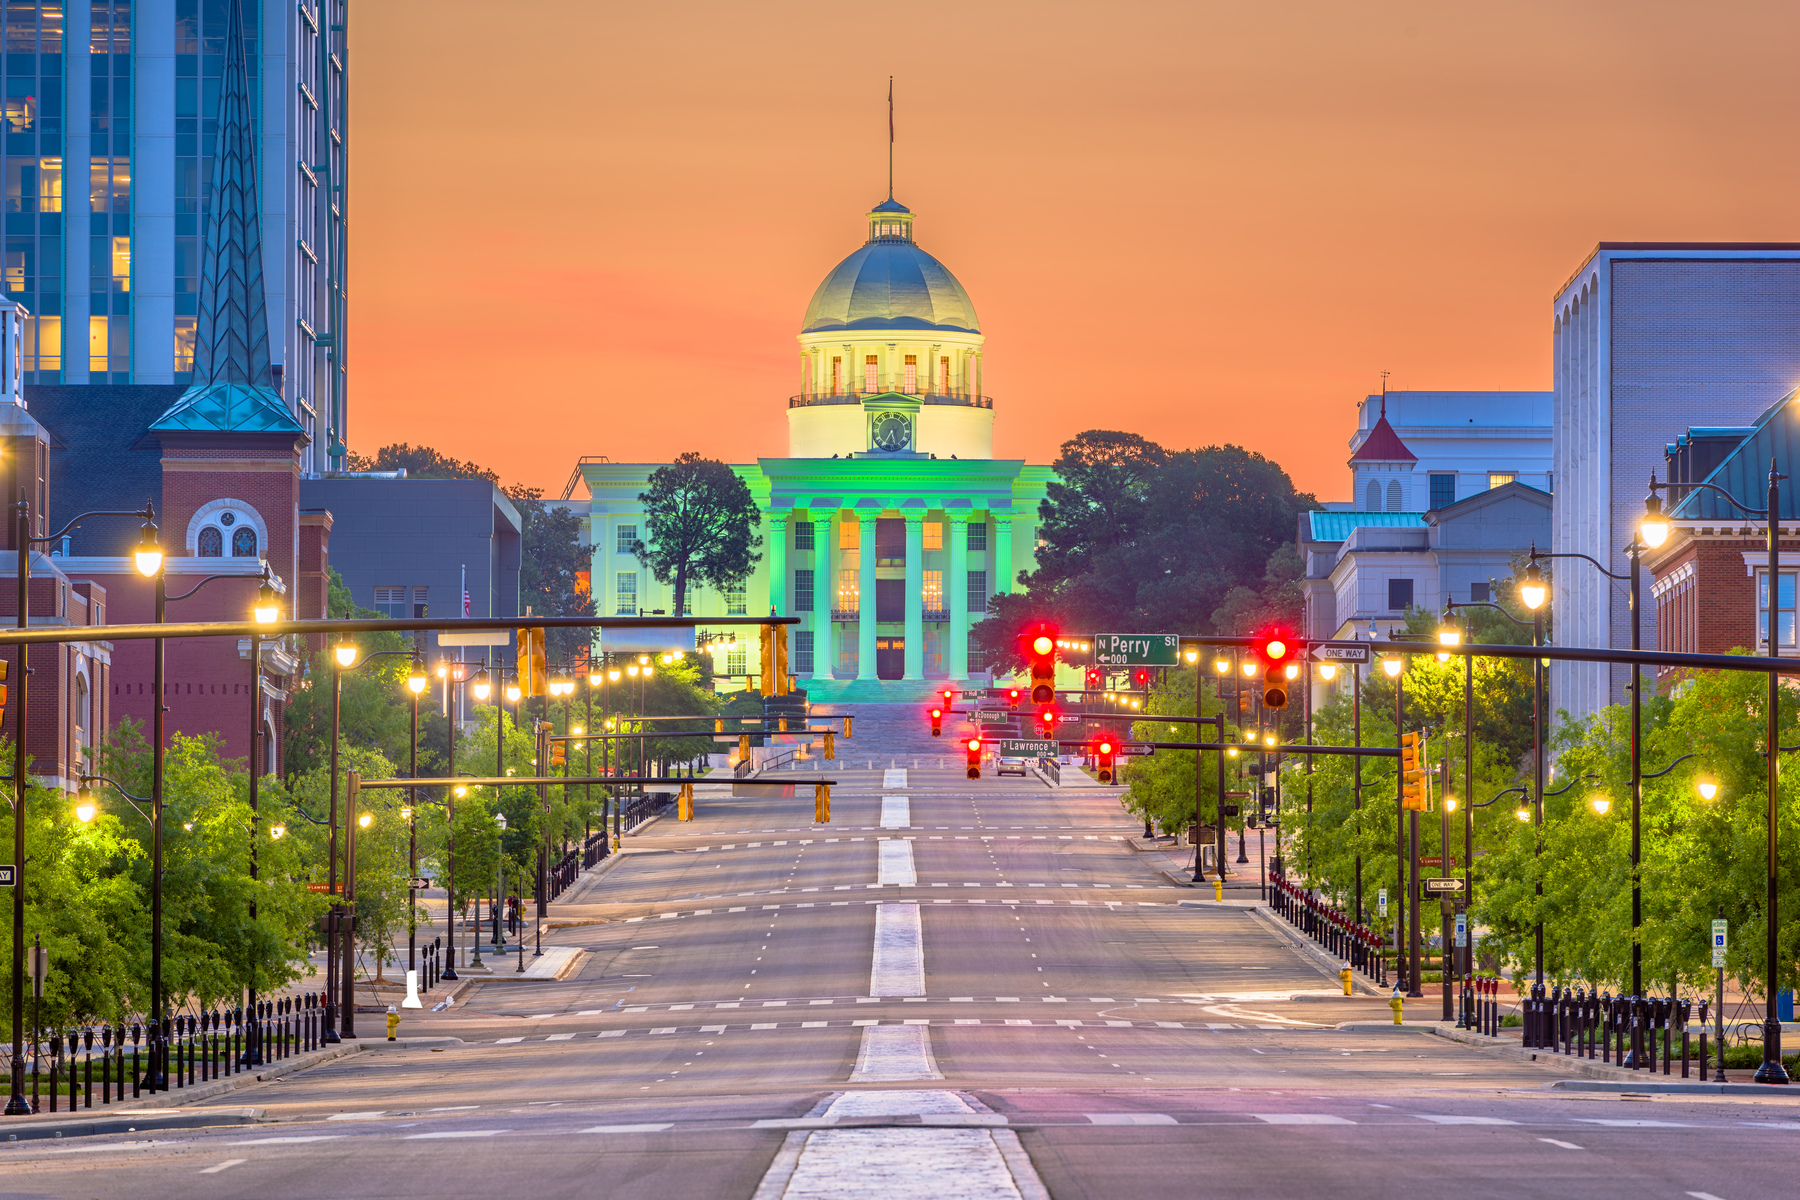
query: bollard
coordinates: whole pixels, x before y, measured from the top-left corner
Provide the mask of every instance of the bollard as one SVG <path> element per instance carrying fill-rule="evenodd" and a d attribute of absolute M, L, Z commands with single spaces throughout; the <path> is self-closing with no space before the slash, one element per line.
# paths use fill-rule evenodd
<path fill-rule="evenodd" d="M 1709 1073 L 1708 1048 L 1708 1001 L 1703 997 L 1699 1003 L 1698 1013 L 1700 1028 L 1699 1047 L 1699 1079 L 1703 1082 L 1708 1081 Z"/>
<path fill-rule="evenodd" d="M 1398 986 L 1396 985 L 1388 1003 L 1393 1013 L 1393 1025 L 1403 1025 L 1403 1011 L 1404 1001 Z"/>

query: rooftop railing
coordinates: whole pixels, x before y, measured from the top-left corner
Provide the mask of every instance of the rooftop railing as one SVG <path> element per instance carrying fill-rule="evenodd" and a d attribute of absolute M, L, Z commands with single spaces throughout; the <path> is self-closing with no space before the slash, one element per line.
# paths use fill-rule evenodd
<path fill-rule="evenodd" d="M 860 404 L 866 396 L 895 394 L 904 395 L 927 405 L 952 405 L 988 409 L 993 409 L 993 397 L 962 391 L 913 393 L 901 392 L 894 389 L 883 389 L 876 391 L 862 391 L 804 394 L 790 397 L 788 403 L 789 409 L 815 406 Z"/>

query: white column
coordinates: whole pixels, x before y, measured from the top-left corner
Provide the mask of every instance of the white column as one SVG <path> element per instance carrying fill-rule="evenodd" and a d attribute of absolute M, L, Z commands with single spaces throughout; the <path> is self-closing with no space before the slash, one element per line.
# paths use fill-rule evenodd
<path fill-rule="evenodd" d="M 923 678 L 923 541 L 922 537 L 923 513 L 913 512 L 905 515 L 905 541 L 904 680 L 918 680 Z"/>
<path fill-rule="evenodd" d="M 948 677 L 953 680 L 965 680 L 967 676 L 967 653 L 969 614 L 967 610 L 967 513 L 946 513 L 948 545 L 948 569 L 945 573 L 946 606 L 950 615 L 948 646 Z"/>
<path fill-rule="evenodd" d="M 1012 557 L 1012 518 L 1010 514 L 1003 515 L 997 512 L 991 512 L 994 539 L 993 550 L 994 578 L 990 587 L 990 595 L 1011 593 Z"/>
<path fill-rule="evenodd" d="M 815 637 L 814 677 L 830 679 L 836 663 L 833 611 L 837 601 L 835 551 L 837 536 L 837 512 L 821 513 L 815 510 L 812 514 L 814 525 L 814 568 L 815 574 L 813 626 Z"/>
<path fill-rule="evenodd" d="M 854 513 L 858 526 L 859 565 L 858 680 L 872 680 L 876 678 L 876 605 L 875 536 L 877 513 Z"/>
<path fill-rule="evenodd" d="M 768 590 L 771 615 L 789 615 L 791 600 L 788 586 L 787 543 L 790 512 L 769 512 L 769 530 L 766 536 L 767 558 L 769 567 Z"/>
<path fill-rule="evenodd" d="M 175 0 L 139 0 L 133 11 L 133 173 L 130 202 L 132 218 L 131 309 L 131 382 L 164 385 L 173 382 L 175 121 Z"/>

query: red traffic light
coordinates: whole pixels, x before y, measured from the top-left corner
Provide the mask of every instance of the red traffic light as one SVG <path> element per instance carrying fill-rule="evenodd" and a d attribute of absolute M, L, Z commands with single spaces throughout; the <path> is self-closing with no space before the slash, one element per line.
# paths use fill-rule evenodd
<path fill-rule="evenodd" d="M 1055 671 L 1058 630 L 1048 623 L 1039 623 L 1036 627 L 1021 634 L 1019 639 L 1022 655 L 1028 662 L 1031 687 L 1030 699 L 1033 704 L 1051 703 L 1055 697 Z"/>
<path fill-rule="evenodd" d="M 1017 708 L 1021 694 L 1020 690 L 1016 688 L 1011 688 L 1007 692 L 1010 707 Z"/>
<path fill-rule="evenodd" d="M 967 743 L 967 748 L 970 753 L 978 753 L 980 749 L 981 743 L 979 738 L 970 738 Z"/>
<path fill-rule="evenodd" d="M 942 734 L 942 710 L 938 708 L 932 708 L 929 713 L 931 724 L 931 735 L 939 738 Z"/>
<path fill-rule="evenodd" d="M 970 779 L 979 779 L 981 775 L 981 741 L 978 737 L 968 739 L 966 746 L 966 777 Z"/>
<path fill-rule="evenodd" d="M 1147 688 L 1150 678 L 1150 674 L 1148 670 L 1141 668 L 1133 672 L 1133 681 L 1136 686 L 1140 688 Z"/>
<path fill-rule="evenodd" d="M 1114 746 L 1108 741 L 1103 741 L 1098 744 L 1097 750 L 1100 754 L 1109 755 L 1114 752 Z"/>
<path fill-rule="evenodd" d="M 944 702 L 944 707 L 947 709 L 952 706 L 955 693 L 953 689 L 945 688 L 941 692 Z"/>
<path fill-rule="evenodd" d="M 1253 648 L 1263 667 L 1263 706 L 1273 711 L 1285 708 L 1289 700 L 1287 682 L 1290 672 L 1297 678 L 1303 649 L 1298 641 L 1279 628 L 1263 631 L 1258 635 Z"/>
<path fill-rule="evenodd" d="M 1096 747 L 1096 778 L 1100 784 L 1112 784 L 1115 779 L 1114 759 L 1115 745 L 1107 740 L 1101 740 Z"/>

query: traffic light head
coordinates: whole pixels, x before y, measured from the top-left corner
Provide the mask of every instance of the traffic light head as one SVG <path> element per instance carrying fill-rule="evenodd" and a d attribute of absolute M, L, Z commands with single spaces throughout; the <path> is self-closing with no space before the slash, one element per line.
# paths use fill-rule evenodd
<path fill-rule="evenodd" d="M 933 706 L 929 713 L 931 724 L 931 733 L 933 737 L 942 737 L 942 709 Z"/>
<path fill-rule="evenodd" d="M 1047 708 L 1039 712 L 1038 719 L 1041 724 L 1044 737 L 1049 738 L 1053 737 L 1058 719 L 1058 715 L 1055 710 Z"/>
<path fill-rule="evenodd" d="M 1271 710 L 1283 710 L 1288 704 L 1290 681 L 1299 677 L 1300 647 L 1289 635 L 1277 628 L 1260 634 L 1255 642 L 1254 651 L 1262 669 L 1264 707 Z"/>
<path fill-rule="evenodd" d="M 981 775 L 981 740 L 977 737 L 968 739 L 966 743 L 966 777 L 970 779 L 979 779 Z"/>
<path fill-rule="evenodd" d="M 1086 680 L 1087 687 L 1089 691 L 1101 689 L 1103 681 L 1103 676 L 1101 671 L 1097 668 L 1092 668 L 1087 671 Z"/>
<path fill-rule="evenodd" d="M 1007 694 L 1010 707 L 1017 709 L 1021 694 L 1020 689 L 1016 688 L 1010 688 Z"/>
<path fill-rule="evenodd" d="M 553 768 L 566 766 L 566 743 L 559 741 L 551 742 L 550 753 L 550 764 Z"/>
<path fill-rule="evenodd" d="M 1109 739 L 1102 739 L 1096 746 L 1096 757 L 1097 763 L 1096 776 L 1099 783 L 1110 784 L 1115 780 L 1114 758 L 1117 748 Z"/>
<path fill-rule="evenodd" d="M 1033 704 L 1051 703 L 1055 697 L 1055 668 L 1057 648 L 1057 630 L 1046 623 L 1041 623 L 1020 635 L 1021 649 L 1029 667 L 1031 689 L 1029 698 Z"/>
<path fill-rule="evenodd" d="M 1140 689 L 1147 689 L 1150 681 L 1150 672 L 1146 669 L 1140 668 L 1133 671 L 1133 686 Z"/>

